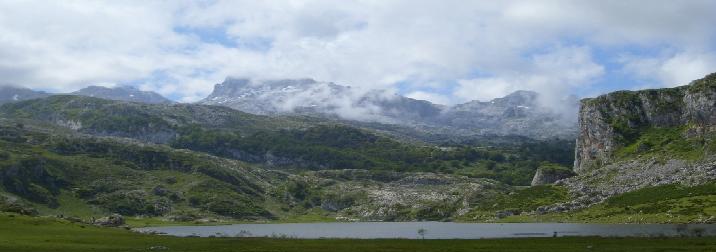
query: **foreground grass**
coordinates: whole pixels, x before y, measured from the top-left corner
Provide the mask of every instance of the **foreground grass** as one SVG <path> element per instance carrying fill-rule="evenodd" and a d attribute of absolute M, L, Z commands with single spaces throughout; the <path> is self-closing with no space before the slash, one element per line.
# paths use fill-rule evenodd
<path fill-rule="evenodd" d="M 246 238 L 182 238 L 139 234 L 120 229 L 100 228 L 70 223 L 48 218 L 35 218 L 0 214 L 0 251 L 24 252 L 63 251 L 81 252 L 86 251 L 269 251 L 392 251 L 514 251 L 673 251 L 716 251 L 716 238 L 598 238 L 594 237 L 538 238 L 476 240 L 398 240 L 392 239 L 370 240 L 335 239 L 302 240 L 288 239 Z"/>

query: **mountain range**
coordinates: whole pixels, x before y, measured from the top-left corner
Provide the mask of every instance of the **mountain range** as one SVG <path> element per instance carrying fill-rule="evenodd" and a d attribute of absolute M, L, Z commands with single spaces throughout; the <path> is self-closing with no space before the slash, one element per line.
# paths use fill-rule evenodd
<path fill-rule="evenodd" d="M 135 102 L 153 104 L 168 104 L 173 102 L 157 93 L 149 91 L 143 91 L 131 86 L 118 86 L 113 88 L 98 86 L 89 86 L 73 92 L 69 94 L 76 95 L 93 97 L 105 99 Z M 0 104 L 9 102 L 13 102 L 46 97 L 54 94 L 41 91 L 38 91 L 26 88 L 7 85 L 0 85 Z"/>
<path fill-rule="evenodd" d="M 381 90 L 360 90 L 327 82 L 319 82 L 311 79 L 279 80 L 257 80 L 228 78 L 222 83 L 216 84 L 213 92 L 206 98 L 197 103 L 201 104 L 225 106 L 250 113 L 265 115 L 307 115 L 364 122 L 375 122 L 405 126 L 428 133 L 447 132 L 458 136 L 485 135 L 518 135 L 541 139 L 555 137 L 570 138 L 576 136 L 576 117 L 565 113 L 559 113 L 547 106 L 543 106 L 538 93 L 531 91 L 517 91 L 504 97 L 485 102 L 476 101 L 450 106 L 434 104 L 427 101 L 413 99 Z M 575 97 L 559 103 L 575 112 L 578 105 Z"/>
<path fill-rule="evenodd" d="M 132 86 L 120 86 L 112 88 L 97 86 L 90 86 L 71 93 L 72 94 L 107 99 L 154 104 L 159 104 L 163 103 L 167 104 L 173 102 L 157 93 L 149 91 L 142 91 Z"/>
<path fill-rule="evenodd" d="M 26 88 L 12 86 L 6 85 L 7 86 L 0 85 L 0 104 L 10 102 L 14 102 L 24 100 L 40 98 L 46 97 L 51 95 L 45 92 L 37 91 Z"/>
<path fill-rule="evenodd" d="M 504 97 L 485 102 L 475 101 L 451 106 L 439 105 L 426 101 L 409 98 L 382 90 L 361 90 L 328 82 L 320 82 L 309 79 L 259 80 L 228 78 L 223 82 L 216 85 L 212 93 L 197 104 L 224 106 L 252 114 L 274 116 L 306 116 L 349 123 L 355 126 L 385 131 L 391 134 L 405 136 L 425 141 L 436 138 L 443 139 L 474 139 L 487 136 L 523 136 L 537 139 L 558 138 L 572 138 L 576 136 L 576 117 L 566 113 L 560 113 L 548 106 L 543 106 L 538 93 L 531 91 L 517 91 Z M 142 91 L 130 86 L 119 86 L 112 88 L 97 86 L 90 86 L 69 94 L 106 99 L 154 104 L 169 104 L 174 102 L 154 92 Z M 51 94 L 22 88 L 3 87 L 0 103 L 45 97 Z M 576 111 L 577 105 L 576 98 L 558 102 L 570 110 Z M 386 125 L 397 125 L 396 129 Z"/>

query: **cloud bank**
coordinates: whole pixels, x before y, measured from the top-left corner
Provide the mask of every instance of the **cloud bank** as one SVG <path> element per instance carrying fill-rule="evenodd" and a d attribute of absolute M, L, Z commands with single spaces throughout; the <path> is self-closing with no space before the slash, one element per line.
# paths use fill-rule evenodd
<path fill-rule="evenodd" d="M 279 1 L 20 1 L 0 1 L 0 82 L 57 92 L 69 92 L 88 85 L 128 84 L 155 91 L 180 101 L 196 101 L 210 93 L 213 85 L 228 76 L 244 76 L 254 78 L 310 78 L 358 87 L 387 89 L 416 98 L 452 104 L 476 99 L 487 100 L 521 89 L 536 90 L 552 100 L 570 93 L 589 95 L 610 90 L 670 86 L 682 84 L 716 70 L 716 16 L 709 13 L 716 8 L 715 1 L 459 1 L 455 0 L 439 1 L 403 0 L 383 1 Z"/>

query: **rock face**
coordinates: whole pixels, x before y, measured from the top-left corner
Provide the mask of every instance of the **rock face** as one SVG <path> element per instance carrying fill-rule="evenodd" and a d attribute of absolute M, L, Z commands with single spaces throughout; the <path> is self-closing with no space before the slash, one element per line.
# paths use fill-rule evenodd
<path fill-rule="evenodd" d="M 4 103 L 11 102 L 26 100 L 30 99 L 41 98 L 49 96 L 50 94 L 44 92 L 31 90 L 31 89 L 9 86 L 0 86 L 0 104 Z"/>
<path fill-rule="evenodd" d="M 486 102 L 474 101 L 449 107 L 431 103 L 427 101 L 417 100 L 380 90 L 360 90 L 327 82 L 320 82 L 310 79 L 266 80 L 256 80 L 227 78 L 224 82 L 216 85 L 213 93 L 198 103 L 225 106 L 250 113 L 266 115 L 299 114 L 350 120 L 358 122 L 378 122 L 413 127 L 429 133 L 446 132 L 456 135 L 518 135 L 536 138 L 564 137 L 571 138 L 576 136 L 576 118 L 570 118 L 569 113 L 558 113 L 540 104 L 539 94 L 529 91 L 517 91 L 505 97 Z M 578 103 L 565 100 L 566 106 L 576 108 Z"/>
<path fill-rule="evenodd" d="M 713 131 L 716 126 L 716 73 L 712 73 L 701 79 L 694 81 L 688 85 L 672 88 L 643 90 L 639 91 L 619 91 L 600 96 L 596 98 L 582 100 L 579 112 L 579 134 L 576 145 L 574 170 L 579 174 L 583 174 L 594 168 L 599 167 L 613 162 L 614 151 L 638 137 L 640 131 L 652 127 L 671 127 L 684 126 L 688 127 L 687 134 L 695 135 Z"/>
<path fill-rule="evenodd" d="M 134 87 L 128 86 L 121 86 L 113 88 L 110 88 L 98 86 L 90 86 L 74 92 L 71 94 L 100 98 L 104 99 L 125 101 L 155 104 L 169 104 L 173 102 L 154 92 L 146 91 L 142 91 Z"/>
<path fill-rule="evenodd" d="M 547 168 L 545 167 L 537 169 L 530 186 L 536 186 L 541 185 L 552 184 L 560 180 L 573 176 L 575 174 L 571 170 L 563 168 L 561 169 L 556 169 L 551 167 Z"/>

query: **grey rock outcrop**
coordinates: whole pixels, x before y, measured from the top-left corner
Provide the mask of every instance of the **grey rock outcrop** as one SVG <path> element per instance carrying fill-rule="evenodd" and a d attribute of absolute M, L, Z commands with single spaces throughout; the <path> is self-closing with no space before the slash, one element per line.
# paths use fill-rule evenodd
<path fill-rule="evenodd" d="M 688 85 L 673 88 L 655 89 L 636 91 L 620 91 L 607 94 L 591 99 L 582 99 L 579 114 L 579 134 L 576 145 L 574 170 L 582 175 L 591 169 L 603 166 L 613 162 L 613 152 L 637 136 L 639 131 L 651 127 L 665 127 L 688 126 L 688 134 L 702 134 L 716 129 L 716 72 L 694 81 Z"/>
<path fill-rule="evenodd" d="M 124 222 L 124 217 L 118 214 L 112 214 L 112 215 L 100 218 L 93 221 L 93 224 L 98 226 L 111 227 L 118 227 L 122 225 L 124 225 L 125 221 Z"/>
<path fill-rule="evenodd" d="M 538 168 L 531 182 L 531 186 L 536 186 L 541 185 L 552 184 L 560 180 L 568 178 L 575 175 L 572 171 L 567 169 L 558 169 L 542 168 Z"/>

